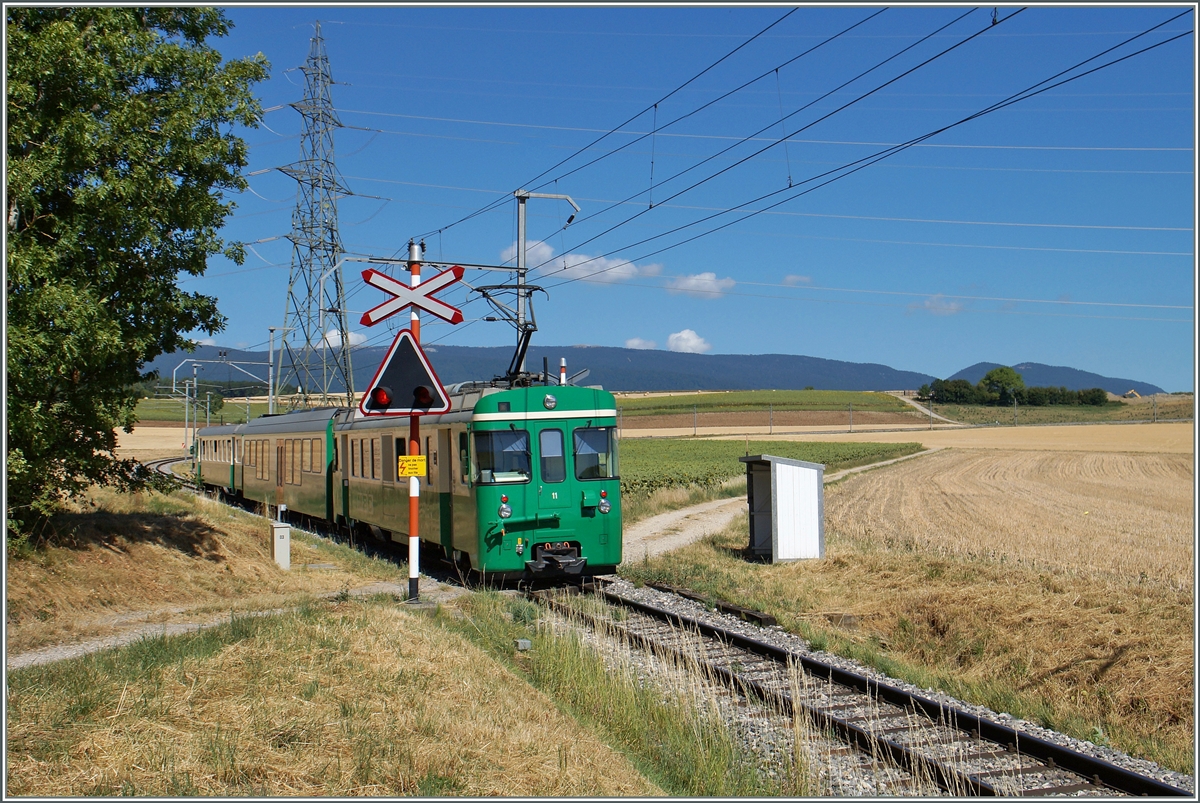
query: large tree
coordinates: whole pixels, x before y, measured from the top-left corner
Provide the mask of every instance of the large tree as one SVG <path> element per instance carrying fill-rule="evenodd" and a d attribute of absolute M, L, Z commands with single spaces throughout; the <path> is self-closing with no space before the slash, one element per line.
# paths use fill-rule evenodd
<path fill-rule="evenodd" d="M 1011 367 L 999 366 L 987 372 L 980 381 L 979 386 L 993 396 L 1000 405 L 1010 405 L 1017 391 L 1026 387 L 1021 375 Z"/>
<path fill-rule="evenodd" d="M 249 88 L 267 75 L 263 55 L 227 62 L 205 41 L 227 34 L 231 24 L 220 11 L 211 8 L 25 7 L 6 8 L 7 82 L 6 290 L 7 389 L 7 512 L 10 533 L 25 532 L 64 498 L 95 482 L 126 488 L 144 485 L 149 475 L 135 462 L 114 457 L 116 427 L 129 431 L 135 420 L 136 390 L 145 363 L 162 353 L 192 346 L 186 332 L 217 332 L 225 325 L 214 298 L 179 289 L 178 278 L 203 274 L 208 256 L 223 253 L 240 263 L 243 249 L 224 243 L 217 233 L 233 208 L 222 193 L 245 188 L 246 144 L 231 132 L 234 125 L 256 126 L 262 110 Z"/>

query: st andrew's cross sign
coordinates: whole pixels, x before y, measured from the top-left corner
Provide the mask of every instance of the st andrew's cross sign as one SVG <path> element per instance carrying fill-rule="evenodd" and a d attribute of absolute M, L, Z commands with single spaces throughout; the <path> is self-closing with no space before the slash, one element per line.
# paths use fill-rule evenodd
<path fill-rule="evenodd" d="M 407 285 L 373 269 L 363 270 L 362 277 L 367 283 L 390 294 L 394 297 L 364 313 L 359 322 L 365 326 L 372 326 L 411 305 L 424 309 L 453 324 L 459 324 L 463 319 L 461 310 L 432 297 L 432 294 L 460 280 L 464 272 L 463 268 L 456 265 L 413 287 Z"/>

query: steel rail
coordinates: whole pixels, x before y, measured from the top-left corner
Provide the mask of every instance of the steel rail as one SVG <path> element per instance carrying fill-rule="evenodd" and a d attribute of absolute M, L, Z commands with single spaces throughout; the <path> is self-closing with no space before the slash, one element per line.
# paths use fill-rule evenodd
<path fill-rule="evenodd" d="M 1190 792 L 1046 740 L 883 682 L 759 640 L 613 593 L 594 583 L 589 590 L 607 601 L 709 636 L 780 663 L 795 662 L 814 677 L 856 690 L 868 696 L 919 714 L 934 722 L 965 733 L 974 739 L 987 741 L 1046 763 L 1050 768 L 1066 770 L 1082 777 L 1089 786 L 1101 786 L 1135 796 L 1176 797 L 1194 797 Z M 950 791 L 960 791 L 964 786 L 979 795 L 999 794 L 995 787 L 982 778 L 984 774 L 956 773 L 940 763 L 914 753 L 904 746 L 815 708 L 804 706 L 811 716 L 841 733 L 849 740 L 861 746 L 875 744 L 903 763 L 913 762 L 929 771 L 934 778 L 954 784 Z M 711 668 L 769 698 L 780 699 L 780 694 L 719 667 Z M 1045 794 L 1059 790 L 1047 788 L 1035 791 Z"/>

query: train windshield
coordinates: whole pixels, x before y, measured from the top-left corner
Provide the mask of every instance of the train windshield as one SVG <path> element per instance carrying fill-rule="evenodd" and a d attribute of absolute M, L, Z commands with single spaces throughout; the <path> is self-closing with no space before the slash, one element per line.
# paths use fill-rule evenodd
<path fill-rule="evenodd" d="M 480 484 L 523 482 L 529 481 L 531 460 L 528 431 L 522 430 L 508 430 L 510 431 L 475 432 L 476 461 L 479 472 L 479 480 Z"/>
<path fill-rule="evenodd" d="M 578 479 L 591 479 L 612 478 L 617 476 L 617 466 L 614 433 L 613 428 L 577 428 L 574 432 L 575 454 L 575 471 Z"/>

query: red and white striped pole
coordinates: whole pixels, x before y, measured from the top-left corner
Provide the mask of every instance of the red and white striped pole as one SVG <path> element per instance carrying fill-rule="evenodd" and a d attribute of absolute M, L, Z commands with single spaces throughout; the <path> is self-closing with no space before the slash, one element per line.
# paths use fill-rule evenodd
<path fill-rule="evenodd" d="M 420 481 L 418 476 L 409 476 L 409 592 L 408 601 L 415 602 L 419 599 L 419 509 Z M 411 287 L 416 288 L 420 282 L 420 267 L 421 251 L 420 246 L 410 240 L 409 245 L 409 269 L 411 273 Z M 412 456 L 421 454 L 419 423 L 419 415 L 411 415 L 408 447 L 407 454 Z M 414 343 L 419 347 L 420 337 L 420 314 L 415 303 L 412 307 L 410 326 Z"/>
<path fill-rule="evenodd" d="M 566 361 L 564 356 L 560 360 L 560 376 L 559 385 L 561 386 L 566 384 Z"/>

